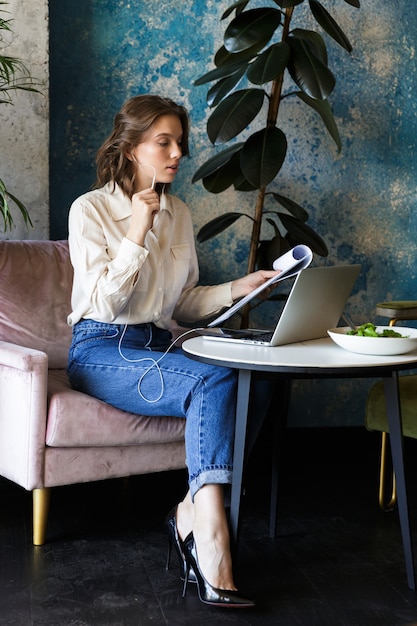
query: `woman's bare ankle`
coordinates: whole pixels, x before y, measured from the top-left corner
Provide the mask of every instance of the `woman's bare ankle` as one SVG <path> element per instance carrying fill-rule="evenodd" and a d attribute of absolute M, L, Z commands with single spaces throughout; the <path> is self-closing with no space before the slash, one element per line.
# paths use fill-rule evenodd
<path fill-rule="evenodd" d="M 226 590 L 237 590 L 233 578 L 231 557 L 228 536 L 221 532 L 214 535 L 196 527 L 194 530 L 194 537 L 196 548 L 197 556 L 201 571 L 206 580 L 214 587 Z"/>
<path fill-rule="evenodd" d="M 183 501 L 179 502 L 177 508 L 177 519 L 176 519 L 178 534 L 183 541 L 193 529 L 194 514 L 193 507 L 191 500 L 187 500 L 187 496 Z"/>
<path fill-rule="evenodd" d="M 236 590 L 233 578 L 228 524 L 224 505 L 223 486 L 218 484 L 208 484 L 198 490 L 192 503 L 190 498 L 186 498 L 182 504 L 191 504 L 193 515 L 193 532 L 199 566 L 203 575 L 209 584 L 214 587 L 226 590 Z"/>

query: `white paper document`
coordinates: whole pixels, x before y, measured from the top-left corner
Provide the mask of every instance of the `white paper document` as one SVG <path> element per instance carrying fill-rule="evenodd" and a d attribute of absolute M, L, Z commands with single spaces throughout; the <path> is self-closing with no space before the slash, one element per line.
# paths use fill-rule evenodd
<path fill-rule="evenodd" d="M 273 266 L 273 270 L 281 270 L 281 272 L 268 280 L 237 302 L 226 311 L 208 324 L 207 327 L 213 327 L 218 325 L 227 320 L 266 288 L 285 279 L 295 276 L 312 262 L 313 254 L 311 250 L 308 246 L 299 244 L 275 260 Z"/>

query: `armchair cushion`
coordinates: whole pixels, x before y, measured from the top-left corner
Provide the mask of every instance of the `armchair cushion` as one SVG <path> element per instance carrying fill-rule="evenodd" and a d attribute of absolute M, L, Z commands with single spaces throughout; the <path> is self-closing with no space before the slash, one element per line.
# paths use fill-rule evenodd
<path fill-rule="evenodd" d="M 185 419 L 173 417 L 150 417 L 128 413 L 117 409 L 97 399 L 72 389 L 67 376 L 65 370 L 49 370 L 48 399 L 49 405 L 46 438 L 46 445 L 56 447 L 81 447 L 143 445 L 180 441 L 184 440 Z"/>

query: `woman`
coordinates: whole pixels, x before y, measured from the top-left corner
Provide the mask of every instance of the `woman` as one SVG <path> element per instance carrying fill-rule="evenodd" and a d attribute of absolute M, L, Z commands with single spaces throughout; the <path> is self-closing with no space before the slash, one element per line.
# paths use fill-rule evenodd
<path fill-rule="evenodd" d="M 73 339 L 69 355 L 68 370 L 72 386 L 123 410 L 139 414 L 186 417 L 186 455 L 189 478 L 189 490 L 183 501 L 169 514 L 166 523 L 171 544 L 176 548 L 186 585 L 190 575 L 196 579 L 200 600 L 217 606 L 248 607 L 254 603 L 237 595 L 233 575 L 223 488 L 231 482 L 236 392 L 236 375 L 232 370 L 190 361 L 177 346 L 162 354 L 170 347 L 175 320 L 193 322 L 214 315 L 261 284 L 277 272 L 260 271 L 219 286 L 196 286 L 199 277 L 191 217 L 186 205 L 166 192 L 177 174 L 181 157 L 188 154 L 188 117 L 184 108 L 165 98 L 146 95 L 130 98 L 115 117 L 113 130 L 97 153 L 97 181 L 94 189 L 77 199 L 69 211 L 69 244 L 74 273 L 72 309 L 67 321 L 73 326 Z"/>

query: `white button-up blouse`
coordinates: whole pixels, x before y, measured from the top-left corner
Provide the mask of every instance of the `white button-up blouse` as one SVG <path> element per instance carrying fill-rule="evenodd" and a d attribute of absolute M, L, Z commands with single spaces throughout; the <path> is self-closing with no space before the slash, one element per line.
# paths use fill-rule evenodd
<path fill-rule="evenodd" d="M 113 191 L 113 185 L 108 184 L 103 187 L 89 192 L 76 199 L 70 208 L 69 219 L 69 243 L 71 260 L 74 270 L 72 297 L 72 311 L 68 317 L 68 324 L 73 325 L 83 318 L 110 323 L 132 324 L 154 322 L 158 327 L 169 329 L 175 325 L 175 320 L 191 323 L 216 314 L 219 310 L 232 304 L 231 291 L 231 282 L 215 286 L 197 286 L 199 274 L 191 215 L 186 205 L 174 196 L 163 194 L 160 200 L 160 212 L 156 215 L 153 228 L 147 233 L 144 248 L 124 237 L 129 227 L 131 216 L 131 201 L 117 185 Z"/>

